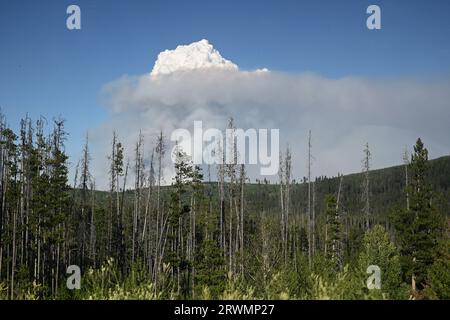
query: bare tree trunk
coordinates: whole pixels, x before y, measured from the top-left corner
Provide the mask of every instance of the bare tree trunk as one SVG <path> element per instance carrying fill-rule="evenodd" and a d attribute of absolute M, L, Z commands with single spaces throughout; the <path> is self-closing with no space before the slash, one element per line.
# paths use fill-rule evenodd
<path fill-rule="evenodd" d="M 312 221 L 311 200 L 311 130 L 309 131 L 308 140 L 308 233 L 309 237 L 308 244 L 308 260 L 309 266 L 311 269 L 312 265 L 312 248 L 313 244 L 312 233 Z"/>
<path fill-rule="evenodd" d="M 115 231 L 113 225 L 113 221 L 117 220 L 117 213 L 114 217 L 114 194 L 118 186 L 116 185 L 117 181 L 116 176 L 117 175 L 115 162 L 116 160 L 116 152 L 117 136 L 115 130 L 113 133 L 112 148 L 111 155 L 109 158 L 111 162 L 110 167 L 110 207 L 108 229 L 108 252 L 111 253 L 113 248 L 113 234 Z M 117 202 L 116 205 L 117 207 Z"/>
<path fill-rule="evenodd" d="M 279 163 L 279 172 L 278 170 L 280 189 L 280 221 L 281 241 L 282 253 L 284 258 L 285 258 L 285 254 L 287 243 L 286 244 L 285 234 L 285 230 L 286 226 L 285 221 L 284 196 L 283 188 L 284 184 L 284 168 L 283 163 L 284 165 L 282 152 L 280 152 Z M 286 266 L 286 259 L 284 259 L 284 263 Z"/>
<path fill-rule="evenodd" d="M 90 241 L 89 239 L 90 247 L 90 258 L 93 263 L 94 267 L 96 266 L 96 249 L 95 251 L 96 246 L 95 241 L 96 243 L 95 236 L 96 235 L 95 228 L 95 223 L 94 219 L 95 211 L 95 182 L 93 181 L 91 185 L 91 209 L 90 230 Z"/>
<path fill-rule="evenodd" d="M 158 237 L 155 238 L 155 265 L 156 265 L 154 277 L 154 282 L 157 283 L 158 279 L 159 268 L 163 255 L 163 250 L 160 249 L 162 239 L 166 221 L 163 220 L 163 216 L 161 210 L 161 205 L 160 201 L 161 195 L 162 166 L 162 163 L 165 152 L 165 146 L 164 139 L 162 130 L 157 140 L 156 151 L 158 158 L 158 179 L 157 190 L 156 226 L 156 230 L 158 235 L 160 226 L 161 230 L 160 236 L 158 241 Z"/>
<path fill-rule="evenodd" d="M 316 249 L 316 226 L 315 209 L 316 197 L 315 186 L 315 182 L 313 182 L 312 187 L 312 256 L 314 257 Z"/>
<path fill-rule="evenodd" d="M 369 149 L 369 145 L 370 144 L 366 143 L 364 151 L 363 167 L 364 175 L 363 195 L 364 203 L 365 226 L 366 231 L 370 228 L 370 176 L 369 178 L 370 164 L 371 154 Z"/>
<path fill-rule="evenodd" d="M 132 229 L 132 262 L 134 263 L 137 255 L 136 250 L 136 244 L 138 236 L 138 222 L 140 213 L 141 191 L 142 186 L 143 162 L 142 156 L 143 150 L 142 152 L 143 144 L 143 137 L 141 132 L 139 133 L 138 142 L 136 143 L 135 154 L 135 188 L 134 193 L 135 197 L 134 202 L 133 222 Z"/>
<path fill-rule="evenodd" d="M 244 273 L 244 190 L 246 175 L 245 170 L 245 166 L 243 163 L 241 166 L 241 191 L 240 212 L 240 270 L 242 277 Z"/>
<path fill-rule="evenodd" d="M 227 167 L 228 175 L 230 179 L 229 186 L 229 244 L 229 271 L 234 273 L 233 266 L 233 261 L 235 260 L 233 256 L 233 212 L 233 208 L 235 204 L 235 193 L 236 173 L 237 153 L 235 141 L 235 130 L 233 122 L 233 118 L 230 118 L 228 126 L 228 134 L 227 136 L 228 142 L 226 146 L 228 147 L 227 162 Z M 240 221 L 236 221 L 237 225 Z M 231 159 L 228 158 L 231 157 Z"/>
<path fill-rule="evenodd" d="M 151 219 L 150 215 L 152 203 L 152 199 L 154 180 L 154 170 L 153 166 L 154 154 L 154 149 L 151 154 L 150 163 L 149 173 L 148 180 L 148 184 L 147 197 L 145 207 L 144 220 L 144 224 L 142 234 L 142 242 L 145 242 L 145 252 L 147 256 L 145 261 L 148 261 L 148 268 L 151 273 L 153 269 L 151 257 L 152 255 L 152 242 L 151 235 L 150 231 L 151 231 L 150 227 Z M 147 232 L 149 234 L 146 238 Z"/>
<path fill-rule="evenodd" d="M 123 182 L 122 195 L 122 199 L 120 208 L 119 213 L 119 266 L 121 270 L 122 274 L 125 274 L 126 267 L 125 254 L 125 243 L 123 221 L 124 220 L 123 215 L 125 198 L 126 186 L 129 164 L 127 163 L 125 168 L 125 172 Z"/>
<path fill-rule="evenodd" d="M 409 184 L 409 176 L 408 171 L 409 163 L 409 156 L 408 151 L 406 146 L 403 157 L 403 158 L 405 170 L 405 180 L 406 198 L 406 208 L 408 211 L 410 207 L 409 190 L 408 188 Z"/>
<path fill-rule="evenodd" d="M 225 259 L 226 252 L 225 247 L 226 241 L 225 224 L 226 226 L 225 215 L 225 192 L 224 188 L 225 172 L 225 154 L 223 146 L 221 145 L 221 141 L 219 141 L 219 150 L 217 151 L 222 162 L 218 165 L 219 195 L 219 207 L 220 212 L 219 221 L 219 244 Z"/>
<path fill-rule="evenodd" d="M 10 296 L 12 301 L 14 298 L 14 290 L 15 278 L 16 258 L 16 232 L 17 224 L 16 226 L 17 215 L 16 210 L 13 210 L 13 218 L 12 216 L 13 221 L 12 240 L 12 249 L 11 278 L 11 294 Z"/>

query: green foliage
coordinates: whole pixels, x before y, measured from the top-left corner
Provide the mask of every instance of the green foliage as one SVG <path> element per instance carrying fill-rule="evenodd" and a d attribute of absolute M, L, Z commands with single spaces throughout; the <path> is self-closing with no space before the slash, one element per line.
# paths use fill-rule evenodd
<path fill-rule="evenodd" d="M 341 221 L 338 210 L 336 202 L 336 197 L 329 195 L 326 198 L 326 238 L 326 257 L 330 262 L 333 266 L 335 270 L 338 270 L 342 262 L 341 247 Z"/>
<path fill-rule="evenodd" d="M 0 300 L 4 300 L 8 299 L 8 288 L 6 284 L 2 282 L 0 282 Z"/>
<path fill-rule="evenodd" d="M 240 281 L 239 277 L 234 276 L 232 273 L 228 273 L 226 282 L 225 283 L 225 288 L 219 297 L 220 300 L 245 300 L 256 299 L 254 291 L 254 288 L 250 286 L 246 286 L 242 281 Z"/>
<path fill-rule="evenodd" d="M 364 237 L 362 250 L 359 256 L 358 265 L 358 270 L 363 276 L 365 273 L 367 268 L 371 265 L 375 265 L 379 267 L 381 271 L 381 291 L 386 294 L 386 297 L 393 298 L 403 298 L 407 297 L 407 293 L 402 285 L 400 262 L 398 252 L 394 244 L 390 240 L 389 236 L 383 227 L 379 225 L 375 225 L 371 230 L 367 231 Z"/>
<path fill-rule="evenodd" d="M 313 281 L 311 288 L 310 296 L 306 297 L 309 299 L 324 300 L 337 300 L 360 299 L 367 299 L 371 296 L 364 291 L 365 284 L 361 277 L 347 265 L 346 265 L 342 271 L 337 273 L 333 280 L 325 280 L 320 274 L 312 274 L 311 277 Z"/>
<path fill-rule="evenodd" d="M 440 247 L 438 252 L 438 256 L 428 271 L 427 278 L 427 286 L 424 290 L 425 297 L 435 299 L 443 299 L 450 300 L 450 241 L 447 237 L 443 242 Z"/>
<path fill-rule="evenodd" d="M 217 298 L 224 289 L 224 285 L 226 277 L 225 266 L 222 252 L 215 242 L 212 240 L 204 240 L 196 258 L 196 263 L 195 282 L 198 288 L 203 291 L 206 286 L 210 297 Z"/>
<path fill-rule="evenodd" d="M 396 229 L 396 234 L 400 244 L 401 261 L 405 280 L 415 282 L 417 289 L 421 290 L 425 288 L 428 269 L 433 264 L 438 242 L 442 235 L 442 217 L 436 208 L 433 202 L 433 193 L 427 176 L 428 162 L 428 152 L 419 138 L 414 148 L 410 166 L 411 178 L 410 185 L 405 189 L 409 198 L 409 208 L 397 210 L 392 216 L 392 220 Z"/>
<path fill-rule="evenodd" d="M 129 274 L 124 278 L 118 270 L 117 263 L 110 257 L 106 263 L 102 265 L 99 269 L 90 269 L 83 275 L 82 280 L 81 290 L 77 290 L 73 291 L 65 289 L 61 289 L 63 292 L 60 297 L 64 299 L 77 299 L 100 300 L 148 300 L 161 299 L 163 292 L 157 289 L 141 266 L 137 265 L 133 265 Z"/>
<path fill-rule="evenodd" d="M 450 157 L 428 161 L 428 153 L 421 140 L 417 140 L 410 166 L 370 171 L 370 221 L 374 228 L 366 232 L 365 217 L 360 213 L 361 174 L 336 178 L 318 177 L 314 186 L 314 247 L 311 242 L 310 221 L 306 214 L 308 184 L 285 180 L 283 186 L 267 183 L 247 184 L 244 166 L 225 165 L 223 182 L 203 182 L 201 171 L 180 148 L 176 148 L 175 178 L 171 186 L 161 186 L 165 148 L 163 134 L 159 135 L 156 147 L 157 169 L 153 166 L 153 155 L 148 173 L 142 150 L 137 146 L 135 190 L 127 190 L 129 162 L 124 163 L 125 147 L 114 133 L 110 159 L 110 188 L 108 192 L 95 191 L 94 174 L 88 170 L 89 159 L 87 142 L 81 166 L 81 182 L 75 177 L 72 190 L 68 184 L 68 159 L 64 146 L 66 135 L 63 120 L 56 120 L 50 133 L 44 130 L 45 119 L 38 120 L 34 128 L 29 118 L 22 120 L 19 137 L 9 129 L 0 114 L 0 299 L 293 299 L 409 299 L 412 275 L 418 286 L 413 298 L 450 299 L 450 262 L 448 228 L 443 222 L 443 215 L 450 207 Z M 83 271 L 81 290 L 67 290 L 65 270 L 69 264 L 78 264 Z M 366 285 L 368 265 L 376 265 L 381 268 L 382 290 L 369 290 Z M 290 173 L 290 156 L 286 156 L 284 170 Z M 394 204 L 397 208 L 389 222 L 386 216 Z M 405 187 L 405 175 L 409 172 L 409 183 Z M 315 252 L 309 257 L 308 252 L 313 246 Z M 339 206 L 335 196 L 339 192 Z"/>

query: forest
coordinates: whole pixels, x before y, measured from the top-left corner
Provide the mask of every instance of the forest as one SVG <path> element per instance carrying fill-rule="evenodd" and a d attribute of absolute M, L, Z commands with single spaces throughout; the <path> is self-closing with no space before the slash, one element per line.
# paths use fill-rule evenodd
<path fill-rule="evenodd" d="M 0 299 L 276 299 L 450 299 L 450 156 L 429 160 L 427 147 L 420 138 L 411 142 L 411 153 L 405 152 L 402 166 L 371 171 L 371 152 L 368 144 L 361 149 L 362 169 L 359 174 L 313 177 L 309 168 L 302 179 L 292 177 L 293 155 L 288 147 L 280 156 L 280 166 L 277 183 L 266 180 L 249 181 L 245 165 L 224 163 L 213 168 L 196 166 L 181 149 L 176 148 L 175 179 L 163 184 L 164 161 L 169 155 L 169 147 L 164 131 L 155 137 L 136 136 L 135 145 L 123 145 L 117 132 L 111 132 L 110 153 L 104 160 L 109 169 L 109 190 L 97 190 L 91 162 L 91 153 L 88 136 L 83 147 L 81 159 L 68 159 L 65 147 L 68 137 L 63 119 L 47 120 L 24 118 L 14 133 L 3 114 L 0 119 Z M 81 288 L 72 290 L 67 287 L 67 267 L 77 265 L 81 270 Z M 381 288 L 369 289 L 367 267 L 377 265 L 381 271 Z M 69 162 L 77 164 L 73 180 L 69 175 Z M 129 161 L 125 155 L 128 149 L 135 156 Z M 151 152 L 144 152 L 144 146 L 152 145 Z M 311 165 L 311 151 L 305 149 L 308 159 Z M 227 129 L 235 128 L 231 118 Z"/>

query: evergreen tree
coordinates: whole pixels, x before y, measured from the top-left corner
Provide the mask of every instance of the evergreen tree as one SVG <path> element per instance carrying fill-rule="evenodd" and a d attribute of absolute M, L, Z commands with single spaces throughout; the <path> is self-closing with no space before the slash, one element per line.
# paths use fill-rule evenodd
<path fill-rule="evenodd" d="M 326 256 L 331 263 L 334 269 L 337 270 L 339 269 L 342 263 L 342 257 L 341 250 L 342 246 L 341 239 L 341 223 L 339 214 L 337 209 L 336 202 L 336 197 L 329 195 L 326 199 L 326 252 Z"/>
<path fill-rule="evenodd" d="M 400 289 L 402 283 L 400 261 L 397 249 L 394 244 L 390 241 L 389 236 L 381 225 L 375 225 L 373 228 L 365 233 L 361 250 L 358 261 L 359 271 L 362 277 L 363 278 L 367 277 L 366 272 L 367 268 L 372 265 L 378 266 L 381 271 L 381 288 L 382 292 L 387 293 L 390 298 L 406 298 L 407 296 Z"/>
<path fill-rule="evenodd" d="M 55 293 L 58 287 L 59 275 L 62 271 L 63 267 L 59 264 L 62 246 L 64 239 L 63 229 L 64 223 L 69 217 L 70 200 L 69 196 L 68 175 L 67 161 L 68 159 L 64 149 L 64 144 L 66 133 L 64 129 L 64 120 L 54 120 L 54 129 L 52 135 L 51 155 L 48 161 L 49 171 L 48 198 L 47 211 L 44 217 L 43 225 L 45 242 L 44 251 L 46 255 L 46 267 L 49 270 L 47 274 L 51 274 L 52 278 L 48 279 L 52 289 Z"/>
<path fill-rule="evenodd" d="M 438 256 L 431 267 L 429 268 L 427 276 L 427 288 L 425 288 L 425 295 L 430 298 L 446 299 L 446 300 L 450 299 L 450 240 L 447 235 L 440 245 L 438 252 Z"/>
<path fill-rule="evenodd" d="M 371 298 L 407 298 L 410 280 L 417 284 L 416 298 L 448 299 L 450 283 L 449 235 L 443 232 L 444 226 L 439 212 L 447 212 L 450 207 L 448 201 L 450 158 L 446 157 L 432 161 L 429 172 L 427 151 L 419 139 L 407 168 L 397 167 L 370 172 L 371 197 L 369 221 L 360 211 L 360 181 L 364 174 L 348 175 L 343 187 L 341 175 L 336 178 L 318 177 L 315 184 L 297 183 L 290 176 L 290 155 L 287 151 L 282 167 L 281 185 L 248 183 L 245 167 L 231 163 L 218 166 L 218 184 L 209 179 L 206 192 L 201 171 L 178 146 L 175 150 L 175 178 L 171 186 L 162 186 L 165 144 L 161 133 L 150 159 L 144 156 L 143 135 L 139 136 L 135 151 L 134 190 L 126 190 L 129 163 L 124 162 L 125 148 L 114 133 L 110 161 L 110 192 L 96 191 L 87 140 L 70 189 L 68 185 L 68 158 L 65 151 L 66 134 L 63 120 L 55 120 L 52 132 L 47 132 L 45 118 L 40 118 L 34 127 L 28 116 L 22 120 L 18 137 L 8 126 L 0 113 L 0 298 L 16 299 L 55 298 L 200 298 L 323 298 L 346 299 Z M 83 290 L 71 291 L 65 289 L 65 267 L 77 263 L 83 271 Z M 365 283 L 369 264 L 381 267 L 381 290 L 367 290 Z M 385 220 L 387 208 L 396 202 L 405 203 L 398 197 L 406 181 L 407 209 L 394 212 L 392 225 Z M 228 150 L 234 160 L 236 148 L 233 143 Z M 309 194 L 311 198 L 310 215 L 306 215 Z M 314 253 L 313 248 L 320 249 L 315 251 L 310 269 L 309 253 Z M 436 192 L 444 192 L 441 204 Z M 390 240 L 390 236 L 397 242 L 398 251 Z M 337 198 L 326 195 L 337 191 Z"/>
<path fill-rule="evenodd" d="M 433 202 L 433 193 L 427 176 L 428 162 L 428 152 L 420 138 L 419 138 L 416 143 L 409 167 L 410 177 L 410 183 L 407 187 L 407 192 L 409 199 L 409 209 L 398 210 L 393 215 L 393 221 L 400 246 L 401 260 L 403 271 L 406 279 L 410 279 L 413 292 L 424 289 L 428 268 L 433 264 L 436 254 L 437 245 L 442 233 L 442 218 L 437 211 Z"/>
<path fill-rule="evenodd" d="M 226 274 L 225 273 L 225 262 L 223 256 L 223 254 L 215 241 L 211 239 L 202 242 L 196 258 L 196 272 L 195 274 L 196 284 L 199 289 L 203 289 L 204 286 L 208 287 L 213 298 L 217 298 L 221 292 L 225 289 Z"/>

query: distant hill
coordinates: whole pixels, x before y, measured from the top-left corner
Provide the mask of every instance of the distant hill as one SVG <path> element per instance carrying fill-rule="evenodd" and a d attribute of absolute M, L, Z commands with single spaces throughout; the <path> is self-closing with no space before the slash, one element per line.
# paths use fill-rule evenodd
<path fill-rule="evenodd" d="M 404 193 L 405 183 L 405 166 L 396 166 L 387 168 L 370 171 L 371 210 L 374 215 L 384 215 L 390 211 L 393 206 L 398 205 L 404 205 L 407 201 Z M 440 199 L 445 211 L 450 214 L 450 156 L 445 156 L 429 161 L 429 178 L 433 189 Z M 343 175 L 341 195 L 341 204 L 346 212 L 350 214 L 360 214 L 363 206 L 361 200 L 362 186 L 364 177 L 362 173 Z M 279 186 L 272 184 L 252 184 L 247 187 L 248 200 L 255 210 L 259 208 L 266 211 L 277 211 L 279 207 Z M 340 178 L 336 177 L 331 178 L 323 177 L 319 177 L 316 181 L 316 211 L 320 214 L 321 210 L 323 206 L 324 198 L 327 194 L 337 194 L 339 186 Z M 300 213 L 305 212 L 307 205 L 307 184 L 303 183 L 296 183 L 292 188 L 292 207 L 295 213 Z"/>
<path fill-rule="evenodd" d="M 382 218 L 391 211 L 394 206 L 403 206 L 406 202 L 404 191 L 405 183 L 405 166 L 395 166 L 381 169 L 370 171 L 371 211 L 374 216 Z M 280 208 L 279 191 L 279 185 L 261 182 L 257 183 L 247 183 L 245 190 L 247 212 L 256 214 L 261 213 L 278 213 Z M 450 156 L 445 156 L 429 161 L 429 178 L 433 188 L 439 198 L 439 202 L 443 207 L 444 211 L 450 214 Z M 361 213 L 363 207 L 361 198 L 363 178 L 362 173 L 343 175 L 341 195 L 341 205 L 344 211 L 351 215 L 357 215 Z M 316 212 L 320 216 L 324 203 L 324 199 L 327 194 L 332 194 L 336 195 L 338 191 L 340 178 L 336 177 L 318 177 L 315 184 Z M 291 186 L 292 214 L 302 214 L 306 213 L 308 191 L 307 184 L 302 182 L 296 182 Z M 205 183 L 205 193 L 213 199 L 213 206 L 217 206 L 217 182 Z M 98 191 L 97 200 L 107 201 L 108 192 Z M 171 191 L 171 186 L 166 186 L 161 189 L 166 196 Z M 132 200 L 132 190 L 127 190 L 127 195 Z"/>

